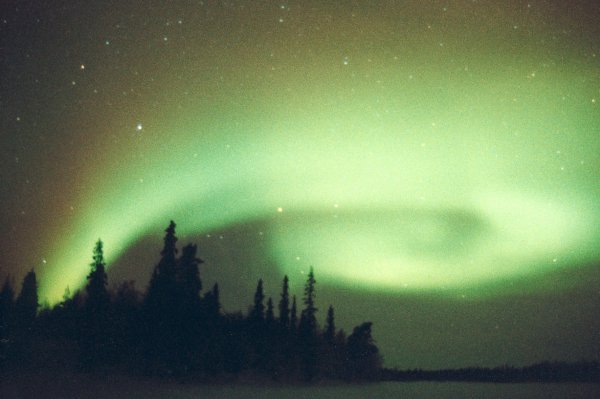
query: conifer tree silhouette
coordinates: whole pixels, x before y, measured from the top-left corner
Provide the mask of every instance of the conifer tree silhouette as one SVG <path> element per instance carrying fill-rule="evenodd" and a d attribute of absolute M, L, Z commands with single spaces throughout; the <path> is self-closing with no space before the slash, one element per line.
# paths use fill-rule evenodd
<path fill-rule="evenodd" d="M 328 309 L 326 321 L 326 325 L 324 335 L 325 340 L 327 344 L 332 345 L 334 342 L 336 331 L 335 326 L 334 313 L 334 309 L 332 305 L 330 305 Z"/>
<path fill-rule="evenodd" d="M 366 322 L 354 328 L 353 333 L 348 337 L 347 344 L 350 376 L 355 379 L 364 379 L 374 376 L 380 370 L 382 361 L 377 347 L 374 343 L 371 333 L 372 322 Z"/>
<path fill-rule="evenodd" d="M 318 328 L 316 318 L 317 309 L 315 303 L 315 288 L 316 280 L 315 280 L 313 268 L 311 266 L 304 290 L 304 296 L 303 301 L 305 306 L 302 311 L 298 329 L 299 335 L 299 346 L 301 357 L 303 377 L 310 382 L 317 374 L 318 351 L 317 330 Z"/>
<path fill-rule="evenodd" d="M 290 315 L 289 292 L 289 280 L 287 275 L 284 275 L 281 297 L 278 307 L 279 309 L 279 321 L 284 328 L 287 329 L 290 323 Z"/>
<path fill-rule="evenodd" d="M 203 261 L 196 257 L 197 249 L 197 245 L 189 244 L 182 248 L 182 254 L 179 260 L 178 277 L 178 281 L 181 287 L 181 293 L 183 305 L 185 307 L 198 307 L 200 302 L 200 293 L 202 289 L 202 283 L 200 278 L 199 265 L 203 263 Z"/>
<path fill-rule="evenodd" d="M 263 280 L 259 278 L 254 296 L 254 302 L 252 310 L 250 315 L 250 319 L 256 322 L 264 321 L 264 310 L 265 312 L 264 299 Z"/>
<path fill-rule="evenodd" d="M 273 302 L 271 297 L 269 297 L 267 303 L 267 307 L 265 315 L 265 319 L 266 321 L 269 325 L 273 323 L 274 321 L 274 309 Z"/>
<path fill-rule="evenodd" d="M 267 307 L 265 313 L 265 322 L 262 329 L 262 335 L 261 340 L 263 341 L 262 346 L 258 352 L 261 357 L 261 364 L 259 364 L 259 370 L 274 376 L 276 367 L 275 362 L 276 357 L 276 352 L 280 350 L 277 340 L 277 327 L 280 326 L 275 324 L 274 306 L 272 298 L 270 296 L 267 301 Z"/>
<path fill-rule="evenodd" d="M 176 245 L 177 239 L 175 235 L 175 229 L 176 225 L 172 220 L 165 231 L 164 246 L 161 252 L 161 259 L 155 268 L 151 278 L 146 297 L 146 302 L 150 305 L 158 306 L 163 308 L 169 305 L 174 305 L 173 301 L 177 295 L 177 286 L 176 281 L 177 273 L 177 262 L 176 258 L 177 250 Z"/>
<path fill-rule="evenodd" d="M 37 281 L 35 272 L 32 270 L 27 273 L 23 281 L 20 293 L 15 303 L 15 309 L 19 326 L 28 329 L 32 327 L 36 317 L 39 305 L 37 287 Z"/>
<path fill-rule="evenodd" d="M 88 370 L 100 365 L 107 363 L 115 353 L 113 345 L 114 341 L 111 336 L 109 323 L 110 317 L 110 297 L 107 287 L 106 263 L 104 259 L 103 244 L 99 238 L 94 247 L 92 261 L 90 264 L 90 272 L 87 277 L 87 283 L 85 288 L 87 295 L 84 305 L 84 312 L 83 316 L 80 340 L 80 356 L 81 366 Z"/>
<path fill-rule="evenodd" d="M 315 288 L 316 280 L 315 280 L 313 268 L 311 266 L 304 290 L 304 296 L 303 301 L 305 306 L 301 314 L 301 318 L 300 322 L 303 332 L 312 336 L 316 336 L 317 326 L 316 314 L 317 310 L 315 303 Z"/>
<path fill-rule="evenodd" d="M 165 231 L 164 244 L 159 261 L 153 272 L 143 304 L 144 318 L 145 322 L 144 349 L 150 368 L 164 369 L 160 372 L 173 373 L 178 366 L 179 357 L 182 343 L 178 333 L 181 314 L 179 305 L 181 296 L 177 285 L 177 254 L 175 229 L 176 225 L 172 220 Z"/>
<path fill-rule="evenodd" d="M 265 321 L 265 309 L 264 300 L 265 298 L 263 286 L 263 280 L 259 278 L 253 301 L 253 306 L 249 315 L 248 334 L 253 354 L 250 361 L 250 366 L 258 370 L 265 371 L 267 367 L 266 362 L 267 353 L 271 349 L 267 347 L 267 327 Z"/>
<path fill-rule="evenodd" d="M 88 283 L 87 281 L 86 290 L 87 294 L 86 307 L 89 311 L 94 313 L 106 311 L 110 303 L 110 299 L 107 287 L 106 265 L 104 260 L 103 247 L 103 242 L 99 239 L 95 245 L 93 253 L 93 262 L 90 264 L 91 270 L 87 277 Z"/>
<path fill-rule="evenodd" d="M 290 328 L 291 332 L 296 330 L 298 325 L 297 312 L 297 304 L 296 297 L 297 296 L 293 295 L 292 306 L 291 305 L 290 316 Z"/>

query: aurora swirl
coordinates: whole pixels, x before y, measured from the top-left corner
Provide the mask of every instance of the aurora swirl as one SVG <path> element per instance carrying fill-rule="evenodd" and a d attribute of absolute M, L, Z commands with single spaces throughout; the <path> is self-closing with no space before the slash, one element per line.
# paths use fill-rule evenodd
<path fill-rule="evenodd" d="M 597 258 L 599 243 L 597 193 L 598 155 L 597 121 L 582 122 L 596 113 L 593 103 L 565 105 L 561 97 L 578 98 L 587 88 L 563 76 L 536 77 L 534 96 L 531 87 L 515 87 L 513 75 L 494 76 L 494 89 L 471 87 L 468 95 L 447 93 L 441 101 L 426 86 L 399 102 L 405 81 L 390 76 L 386 89 L 375 101 L 385 114 L 373 109 L 374 94 L 362 94 L 346 104 L 336 105 L 325 90 L 301 112 L 285 112 L 275 105 L 265 121 L 262 110 L 240 117 L 225 111 L 224 122 L 192 117 L 189 125 L 177 127 L 176 122 L 155 126 L 160 122 L 145 121 L 143 131 L 129 133 L 129 144 L 144 149 L 137 158 L 121 145 L 102 152 L 113 153 L 102 168 L 91 174 L 95 182 L 84 189 L 80 214 L 61 236 L 78 239 L 52 243 L 48 251 L 52 264 L 68 265 L 55 271 L 73 286 L 86 271 L 79 267 L 95 237 L 102 237 L 114 258 L 139 236 L 160 233 L 167 219 L 181 220 L 179 231 L 184 234 L 203 233 L 253 219 L 270 219 L 270 253 L 287 273 L 311 263 L 323 269 L 323 277 L 351 281 L 356 277 L 373 287 L 435 289 L 440 286 L 465 287 L 589 262 Z M 497 91 L 519 99 L 497 111 Z M 422 104 L 423 110 L 408 111 L 397 102 Z M 444 88 L 447 80 L 425 76 L 421 79 Z M 64 289 L 51 278 L 57 296 Z M 382 70 L 384 78 L 394 73 Z"/>

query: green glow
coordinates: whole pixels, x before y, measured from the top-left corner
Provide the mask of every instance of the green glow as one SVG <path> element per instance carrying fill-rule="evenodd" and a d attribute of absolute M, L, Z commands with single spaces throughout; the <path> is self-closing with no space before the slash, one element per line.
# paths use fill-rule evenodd
<path fill-rule="evenodd" d="M 181 70 L 166 72 L 159 93 L 176 105 L 179 93 L 192 90 L 191 100 L 155 114 L 144 111 L 143 130 L 136 132 L 134 120 L 129 128 L 97 127 L 99 136 L 119 135 L 121 141 L 102 143 L 103 165 L 82 165 L 89 180 L 82 190 L 77 215 L 56 230 L 59 239 L 51 239 L 46 253 L 51 268 L 43 280 L 42 295 L 52 300 L 59 298 L 67 284 L 81 284 L 94 241 L 99 237 L 104 240 L 109 264 L 141 236 L 160 233 L 170 218 L 178 221 L 178 234 L 202 233 L 253 220 L 267 220 L 270 254 L 287 274 L 314 265 L 322 279 L 370 289 L 411 290 L 484 287 L 518 279 L 597 259 L 600 255 L 600 209 L 598 205 L 600 160 L 600 116 L 593 86 L 599 84 L 596 67 L 585 64 L 544 67 L 544 55 L 531 53 L 528 62 L 516 62 L 507 55 L 499 54 L 478 59 L 455 45 L 452 57 L 439 62 L 436 50 L 429 49 L 420 59 L 397 62 L 384 50 L 372 56 L 381 62 L 372 65 L 354 51 L 347 69 L 340 59 L 328 63 L 319 58 L 310 63 L 297 62 L 289 55 L 276 66 L 286 72 L 265 78 L 260 61 L 246 60 L 242 71 L 224 70 L 224 88 L 215 96 L 194 86 L 197 75 Z M 180 84 L 171 77 L 180 72 L 184 78 Z M 244 76 L 257 76 L 249 83 Z"/>

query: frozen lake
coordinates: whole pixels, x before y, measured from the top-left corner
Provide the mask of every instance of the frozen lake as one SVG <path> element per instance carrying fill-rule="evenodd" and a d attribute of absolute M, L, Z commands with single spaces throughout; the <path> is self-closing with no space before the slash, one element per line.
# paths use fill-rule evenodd
<path fill-rule="evenodd" d="M 557 399 L 576 398 L 600 398 L 600 384 L 557 383 L 553 384 L 494 384 L 472 383 L 430 382 L 415 382 L 401 383 L 393 382 L 359 385 L 298 386 L 218 385 L 185 384 L 170 382 L 160 382 L 109 376 L 105 378 L 74 375 L 71 376 L 51 377 L 32 376 L 0 379 L 0 397 L 8 399 L 51 398 L 99 398 L 156 399 L 160 398 L 177 399 L 233 399 L 237 398 L 276 399 L 332 399 L 336 398 L 353 399 L 376 398 L 481 398 L 491 399 L 498 398 Z"/>

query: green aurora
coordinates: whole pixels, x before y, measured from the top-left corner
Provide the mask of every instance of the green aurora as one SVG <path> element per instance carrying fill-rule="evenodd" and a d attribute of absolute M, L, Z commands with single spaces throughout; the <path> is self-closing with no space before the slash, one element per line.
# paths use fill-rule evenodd
<path fill-rule="evenodd" d="M 181 241 L 204 236 L 200 252 L 208 236 L 250 225 L 248 243 L 261 239 L 262 257 L 296 281 L 312 264 L 321 283 L 364 292 L 410 295 L 501 297 L 517 290 L 523 294 L 576 288 L 598 279 L 600 240 L 600 63 L 596 6 L 582 2 L 566 11 L 558 2 L 511 2 L 501 6 L 487 1 L 409 2 L 221 2 L 208 1 L 199 5 L 152 2 L 147 8 L 121 1 L 107 6 L 74 3 L 59 10 L 34 5 L 4 22 L 11 63 L 2 81 L 18 95 L 3 108 L 3 180 L 8 190 L 2 195 L 4 234 L 13 243 L 6 249 L 8 272 L 18 275 L 33 265 L 41 276 L 41 297 L 56 303 L 68 285 L 73 291 L 84 283 L 94 241 L 103 239 L 110 264 L 122 264 L 131 248 L 150 235 L 158 242 L 169 220 L 176 220 Z M 255 250 L 225 236 L 220 243 L 237 256 L 256 259 Z M 561 280 L 548 284 L 548 276 L 560 276 Z"/>
<path fill-rule="evenodd" d="M 547 55 L 530 54 L 526 63 L 512 55 L 474 58 L 469 47 L 427 51 L 416 60 L 397 60 L 405 51 L 403 42 L 393 48 L 370 49 L 373 65 L 357 55 L 335 58 L 326 65 L 290 64 L 286 56 L 273 69 L 285 69 L 268 82 L 260 82 L 260 65 L 241 63 L 250 72 L 228 71 L 223 73 L 223 106 L 194 81 L 199 73 L 176 69 L 157 79 L 170 82 L 169 76 L 180 76 L 182 91 L 189 93 L 184 110 L 177 106 L 158 115 L 136 110 L 145 116 L 132 119 L 127 131 L 120 131 L 117 142 L 99 143 L 102 161 L 80 166 L 88 182 L 81 190 L 76 213 L 48 245 L 44 254 L 53 267 L 44 281 L 43 294 L 58 300 L 67 284 L 77 286 L 87 271 L 81 266 L 97 236 L 102 237 L 113 260 L 140 236 L 159 233 L 170 218 L 181 221 L 179 231 L 184 234 L 201 233 L 252 220 L 269 219 L 269 254 L 290 275 L 313 264 L 324 278 L 352 283 L 356 279 L 371 289 L 434 289 L 445 286 L 463 288 L 491 282 L 512 279 L 594 261 L 600 254 L 598 187 L 600 119 L 590 82 L 598 83 L 597 65 L 545 64 Z M 94 136 L 109 137 L 116 128 L 110 125 L 94 127 Z M 177 104 L 177 88 L 164 89 L 173 104 Z M 135 130 L 137 120 L 143 129 Z"/>

